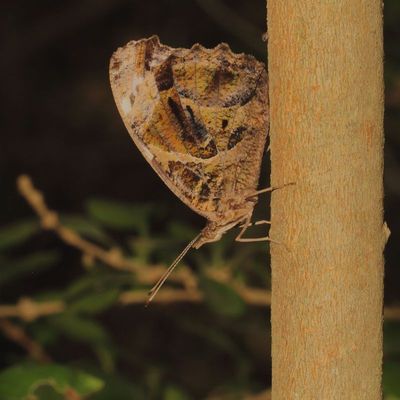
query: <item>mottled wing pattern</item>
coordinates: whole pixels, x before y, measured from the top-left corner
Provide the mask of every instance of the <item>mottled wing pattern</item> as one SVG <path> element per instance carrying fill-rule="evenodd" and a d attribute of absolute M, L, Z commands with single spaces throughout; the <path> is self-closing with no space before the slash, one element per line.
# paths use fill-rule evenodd
<path fill-rule="evenodd" d="M 132 138 L 144 156 L 167 185 L 179 198 L 195 211 L 210 220 L 217 220 L 224 212 L 230 198 L 237 198 L 257 188 L 260 166 L 268 129 L 267 78 L 264 65 L 250 56 L 242 54 L 233 54 L 226 44 L 221 44 L 212 50 L 195 44 L 191 49 L 174 49 L 160 44 L 157 36 L 147 39 L 133 41 L 116 51 L 111 59 L 110 70 L 111 85 L 116 103 L 125 124 Z"/>

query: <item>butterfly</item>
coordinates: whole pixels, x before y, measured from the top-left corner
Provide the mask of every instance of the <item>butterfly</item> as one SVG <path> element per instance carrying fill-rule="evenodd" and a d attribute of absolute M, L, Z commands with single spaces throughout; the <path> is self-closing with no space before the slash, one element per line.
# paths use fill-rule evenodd
<path fill-rule="evenodd" d="M 150 292 L 149 303 L 179 262 L 190 248 L 199 248 L 205 243 L 218 241 L 225 232 L 238 225 L 242 228 L 236 240 L 241 241 L 269 240 L 269 237 L 252 239 L 241 237 L 251 222 L 252 213 L 259 194 L 273 189 L 257 190 L 262 158 L 268 133 L 268 98 L 267 75 L 264 64 L 249 55 L 233 53 L 227 44 L 222 43 L 210 50 L 196 43 L 191 49 L 173 48 L 161 44 L 157 35 L 149 38 L 130 42 L 115 52 L 110 60 L 110 80 L 113 94 L 118 110 L 131 137 L 144 157 L 172 192 L 194 211 L 207 219 L 207 225 L 184 249 Z M 270 221 L 258 221 L 265 224 Z"/>

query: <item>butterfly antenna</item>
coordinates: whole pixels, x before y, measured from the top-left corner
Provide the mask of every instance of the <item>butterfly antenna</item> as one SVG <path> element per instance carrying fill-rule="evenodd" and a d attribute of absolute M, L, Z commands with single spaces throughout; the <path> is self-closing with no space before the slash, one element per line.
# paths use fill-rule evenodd
<path fill-rule="evenodd" d="M 158 281 L 154 286 L 149 292 L 149 297 L 146 303 L 146 308 L 149 304 L 154 298 L 165 282 L 178 264 L 185 255 L 201 236 L 200 232 L 195 238 L 188 243 L 188 244 L 168 268 Z"/>

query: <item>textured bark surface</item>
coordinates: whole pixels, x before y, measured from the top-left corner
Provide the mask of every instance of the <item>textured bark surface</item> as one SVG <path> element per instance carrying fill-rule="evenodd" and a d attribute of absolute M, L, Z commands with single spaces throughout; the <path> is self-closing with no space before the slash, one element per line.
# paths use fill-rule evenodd
<path fill-rule="evenodd" d="M 297 184 L 275 191 L 272 196 L 271 213 L 272 222 L 271 237 L 286 245 L 272 244 L 272 396 L 273 400 L 344 399 L 381 399 L 383 264 L 383 250 L 386 238 L 383 223 L 383 124 L 382 5 L 380 0 L 333 0 L 328 2 L 312 0 L 269 0 L 267 6 L 270 91 L 272 186 L 293 182 Z"/>

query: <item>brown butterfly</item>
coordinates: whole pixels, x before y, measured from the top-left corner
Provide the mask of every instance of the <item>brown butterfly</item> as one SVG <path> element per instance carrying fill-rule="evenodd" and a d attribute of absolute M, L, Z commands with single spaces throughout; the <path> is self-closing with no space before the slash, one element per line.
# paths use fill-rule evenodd
<path fill-rule="evenodd" d="M 241 237 L 251 222 L 251 217 L 259 194 L 273 189 L 257 190 L 261 162 L 268 131 L 267 75 L 264 64 L 249 55 L 232 53 L 228 45 L 223 43 L 212 49 L 207 49 L 196 43 L 191 49 L 174 49 L 161 44 L 157 36 L 132 42 L 114 52 L 110 64 L 110 80 L 115 101 L 129 134 L 145 158 L 164 182 L 185 204 L 207 219 L 207 225 L 185 248 L 150 292 L 150 302 L 174 268 L 192 246 L 197 249 L 206 243 L 218 241 L 224 233 L 240 223 L 241 229 L 236 241 L 252 241 L 269 240 L 268 237 L 252 239 Z"/>

